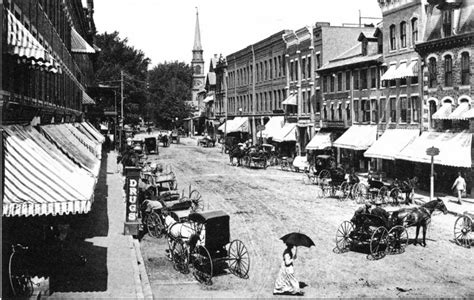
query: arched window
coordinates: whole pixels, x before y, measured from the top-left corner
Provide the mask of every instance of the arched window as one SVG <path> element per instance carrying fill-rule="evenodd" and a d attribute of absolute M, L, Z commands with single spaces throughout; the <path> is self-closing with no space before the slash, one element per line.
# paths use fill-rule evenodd
<path fill-rule="evenodd" d="M 445 61 L 445 86 L 449 87 L 453 86 L 452 69 L 452 59 L 451 55 L 447 55 L 444 57 Z"/>
<path fill-rule="evenodd" d="M 396 50 L 396 36 L 395 38 L 396 30 L 395 25 L 392 24 L 390 27 L 390 50 Z"/>
<path fill-rule="evenodd" d="M 437 73 L 436 58 L 432 57 L 429 60 L 428 71 L 429 69 L 429 87 L 432 88 L 436 87 L 437 83 Z"/>
<path fill-rule="evenodd" d="M 443 37 L 448 37 L 452 35 L 452 19 L 453 11 L 452 9 L 448 9 L 443 11 L 443 28 L 442 26 L 443 32 Z"/>
<path fill-rule="evenodd" d="M 437 111 L 436 102 L 434 101 L 430 101 L 429 104 L 429 109 L 430 123 L 430 127 L 433 128 L 434 124 L 434 119 L 433 121 L 432 115 Z"/>
<path fill-rule="evenodd" d="M 400 23 L 400 34 L 401 48 L 406 48 L 407 45 L 406 40 L 406 22 L 404 21 Z"/>
<path fill-rule="evenodd" d="M 418 20 L 417 18 L 413 18 L 411 21 L 411 25 L 412 39 L 412 45 L 416 45 L 415 44 L 418 40 Z"/>
<path fill-rule="evenodd" d="M 470 85 L 470 56 L 468 52 L 463 52 L 461 55 L 461 84 L 464 85 Z"/>
<path fill-rule="evenodd" d="M 201 66 L 200 65 L 196 65 L 194 68 L 195 75 L 196 74 L 201 74 Z"/>

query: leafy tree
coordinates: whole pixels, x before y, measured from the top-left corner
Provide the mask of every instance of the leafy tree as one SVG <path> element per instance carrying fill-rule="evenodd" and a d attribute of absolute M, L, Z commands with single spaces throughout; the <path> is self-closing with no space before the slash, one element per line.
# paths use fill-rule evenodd
<path fill-rule="evenodd" d="M 177 118 L 180 120 L 190 117 L 191 113 L 191 109 L 186 102 L 191 100 L 191 91 L 193 72 L 191 67 L 183 62 L 173 61 L 175 62 L 167 62 L 159 64 L 149 71 L 149 81 L 150 103 L 149 108 L 152 115 L 150 116 L 159 127 L 166 128 L 174 127 L 173 123 Z"/>

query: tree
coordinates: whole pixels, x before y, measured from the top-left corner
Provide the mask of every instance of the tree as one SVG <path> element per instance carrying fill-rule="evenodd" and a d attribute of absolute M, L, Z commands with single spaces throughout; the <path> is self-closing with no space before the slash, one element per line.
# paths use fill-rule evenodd
<path fill-rule="evenodd" d="M 166 128 L 172 128 L 175 118 L 181 120 L 190 117 L 191 113 L 191 109 L 186 102 L 191 100 L 191 90 L 193 75 L 193 71 L 191 67 L 183 62 L 174 61 L 176 62 L 167 62 L 159 64 L 149 71 L 149 81 L 150 103 L 149 108 L 151 108 L 152 116 L 150 116 L 159 127 Z"/>
<path fill-rule="evenodd" d="M 147 101 L 146 84 L 150 59 L 145 56 L 144 52 L 128 45 L 128 39 L 120 39 L 118 31 L 111 33 L 103 33 L 96 36 L 96 44 L 101 49 L 95 62 L 96 78 L 97 82 L 105 82 L 109 85 L 114 86 L 120 86 L 121 70 L 125 72 L 124 89 L 124 109 L 125 123 L 135 123 L 138 118 L 145 110 Z M 114 102 L 109 99 L 108 103 L 98 103 L 97 108 L 100 110 Z M 119 96 L 118 104 L 121 102 Z"/>

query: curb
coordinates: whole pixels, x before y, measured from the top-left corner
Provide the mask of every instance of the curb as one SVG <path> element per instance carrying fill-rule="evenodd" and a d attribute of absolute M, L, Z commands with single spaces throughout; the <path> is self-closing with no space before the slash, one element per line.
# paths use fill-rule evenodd
<path fill-rule="evenodd" d="M 137 295 L 137 299 L 154 299 L 153 295 L 149 281 L 145 266 L 141 252 L 139 241 L 130 236 L 130 240 L 132 245 L 132 258 L 136 258 L 132 263 L 134 269 L 135 279 L 135 283 Z"/>

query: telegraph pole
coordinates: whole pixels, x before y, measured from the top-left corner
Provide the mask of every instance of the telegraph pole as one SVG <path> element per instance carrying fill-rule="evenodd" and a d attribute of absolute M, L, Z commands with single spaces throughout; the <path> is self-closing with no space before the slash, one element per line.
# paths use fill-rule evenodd
<path fill-rule="evenodd" d="M 120 82 L 121 94 L 121 114 L 120 133 L 120 138 L 119 140 L 120 150 L 122 150 L 122 138 L 124 126 L 124 73 L 122 69 L 121 71 L 121 78 Z"/>

